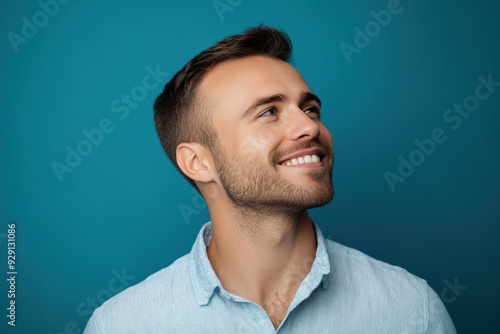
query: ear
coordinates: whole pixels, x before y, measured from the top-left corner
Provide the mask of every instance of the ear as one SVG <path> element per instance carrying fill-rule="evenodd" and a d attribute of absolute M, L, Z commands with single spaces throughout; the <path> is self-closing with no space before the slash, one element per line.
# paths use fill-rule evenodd
<path fill-rule="evenodd" d="M 177 164 L 184 174 L 193 180 L 203 182 L 209 182 L 214 179 L 212 174 L 213 164 L 209 150 L 202 145 L 197 143 L 182 143 L 177 146 L 176 155 Z"/>

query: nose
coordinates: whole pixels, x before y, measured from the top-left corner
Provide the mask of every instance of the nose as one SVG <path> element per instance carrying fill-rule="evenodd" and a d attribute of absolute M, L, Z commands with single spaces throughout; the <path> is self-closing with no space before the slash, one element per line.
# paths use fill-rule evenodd
<path fill-rule="evenodd" d="M 310 140 L 315 139 L 320 135 L 320 128 L 317 120 L 313 119 L 309 116 L 304 111 L 297 107 L 288 113 L 286 128 L 287 128 L 287 137 L 291 140 L 295 140 L 306 139 Z"/>

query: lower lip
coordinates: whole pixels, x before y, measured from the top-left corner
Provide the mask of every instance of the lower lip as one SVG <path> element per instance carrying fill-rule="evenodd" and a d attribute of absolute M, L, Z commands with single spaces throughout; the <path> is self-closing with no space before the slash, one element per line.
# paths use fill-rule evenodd
<path fill-rule="evenodd" d="M 300 164 L 296 165 L 292 165 L 286 166 L 288 165 L 281 165 L 280 163 L 280 166 L 285 167 L 291 167 L 298 168 L 296 167 L 309 168 L 315 168 L 322 167 L 324 166 L 322 161 L 318 161 L 320 162 L 308 163 Z"/>

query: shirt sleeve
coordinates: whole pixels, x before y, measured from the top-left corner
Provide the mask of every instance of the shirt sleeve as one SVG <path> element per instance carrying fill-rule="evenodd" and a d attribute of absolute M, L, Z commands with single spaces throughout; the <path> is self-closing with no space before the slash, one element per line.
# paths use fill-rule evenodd
<path fill-rule="evenodd" d="M 104 334 L 104 331 L 102 330 L 101 329 L 98 318 L 99 318 L 98 310 L 96 309 L 87 324 L 83 333 L 84 334 Z"/>
<path fill-rule="evenodd" d="M 427 284 L 428 294 L 428 307 L 427 312 L 429 321 L 428 322 L 428 328 L 426 333 L 431 334 L 436 333 L 451 334 L 455 334 L 457 333 L 453 323 L 443 303 L 435 291 Z"/>

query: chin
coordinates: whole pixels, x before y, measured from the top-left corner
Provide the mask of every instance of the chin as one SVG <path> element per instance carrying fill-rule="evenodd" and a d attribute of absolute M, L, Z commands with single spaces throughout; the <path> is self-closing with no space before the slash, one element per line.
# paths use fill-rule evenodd
<path fill-rule="evenodd" d="M 309 188 L 301 194 L 296 197 L 296 201 L 291 201 L 296 203 L 290 203 L 293 207 L 306 209 L 310 209 L 323 206 L 329 203 L 333 200 L 334 194 L 334 188 L 332 184 L 328 186 L 323 186 L 322 189 L 316 189 L 313 191 Z"/>
<path fill-rule="evenodd" d="M 329 203 L 333 200 L 334 194 L 334 190 L 332 189 L 330 193 L 323 196 L 322 196 L 315 201 L 312 202 L 308 208 L 309 209 L 310 209 L 323 206 Z"/>

